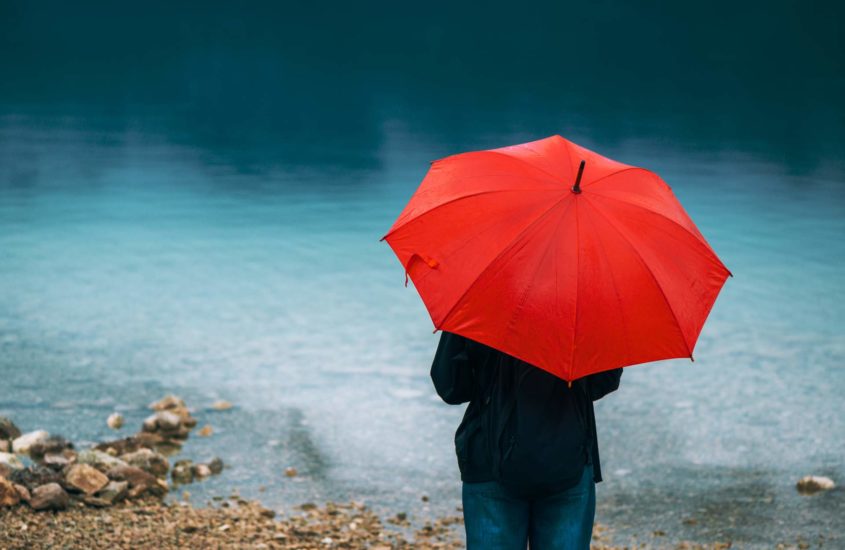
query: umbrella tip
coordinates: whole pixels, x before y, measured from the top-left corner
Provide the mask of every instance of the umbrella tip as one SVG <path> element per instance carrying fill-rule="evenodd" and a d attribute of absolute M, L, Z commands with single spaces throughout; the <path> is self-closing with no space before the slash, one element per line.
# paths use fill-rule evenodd
<path fill-rule="evenodd" d="M 571 189 L 573 193 L 577 194 L 581 194 L 581 189 L 580 184 L 582 177 L 585 165 L 585 160 L 581 160 L 577 174 L 576 180 L 574 185 Z"/>

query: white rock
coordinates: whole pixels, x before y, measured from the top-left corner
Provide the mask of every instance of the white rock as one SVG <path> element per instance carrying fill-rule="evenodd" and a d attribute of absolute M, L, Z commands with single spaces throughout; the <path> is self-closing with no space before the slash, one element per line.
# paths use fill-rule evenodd
<path fill-rule="evenodd" d="M 10 469 L 15 470 L 24 468 L 24 466 L 20 459 L 14 454 L 4 452 L 0 452 L 0 464 L 3 464 L 9 467 Z"/>
<path fill-rule="evenodd" d="M 814 476 L 806 476 L 802 478 L 797 482 L 796 487 L 799 492 L 807 494 L 830 490 L 834 488 L 835 484 L 833 480 L 827 477 L 821 476 Z"/>
<path fill-rule="evenodd" d="M 212 474 L 211 470 L 208 465 L 204 464 L 196 464 L 191 468 L 195 478 L 199 478 L 200 479 L 208 477 Z"/>
<path fill-rule="evenodd" d="M 29 451 L 32 445 L 49 437 L 49 433 L 44 430 L 38 430 L 24 434 L 14 440 L 12 445 L 14 453 L 23 454 L 28 454 Z"/>
<path fill-rule="evenodd" d="M 107 425 L 112 429 L 119 430 L 124 424 L 124 417 L 119 413 L 115 412 L 110 415 L 107 420 Z"/>
<path fill-rule="evenodd" d="M 165 431 L 172 431 L 177 430 L 180 428 L 182 421 L 180 416 L 170 411 L 164 410 L 155 413 L 144 420 L 142 429 L 147 432 L 155 432 L 160 430 Z"/>
<path fill-rule="evenodd" d="M 159 411 L 156 415 L 156 421 L 158 428 L 164 431 L 171 431 L 179 429 L 181 422 L 179 415 L 169 411 Z"/>

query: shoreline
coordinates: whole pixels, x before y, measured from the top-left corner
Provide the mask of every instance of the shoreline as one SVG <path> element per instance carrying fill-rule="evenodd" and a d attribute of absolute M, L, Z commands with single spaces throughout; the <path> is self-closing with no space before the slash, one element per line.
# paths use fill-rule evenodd
<path fill-rule="evenodd" d="M 181 397 L 169 395 L 148 405 L 152 412 L 135 435 L 98 443 L 77 450 L 72 442 L 40 429 L 23 433 L 10 418 L 0 417 L 0 550 L 15 548 L 140 548 L 159 549 L 192 547 L 281 548 L 370 548 L 382 550 L 409 548 L 463 548 L 461 516 L 444 517 L 413 526 L 406 513 L 399 512 L 385 520 L 362 503 L 304 503 L 288 510 L 282 518 L 258 501 L 242 499 L 236 491 L 228 497 L 214 496 L 204 507 L 191 504 L 189 485 L 224 473 L 225 463 L 217 457 L 203 464 L 179 456 L 183 445 L 199 423 Z M 123 416 L 115 412 L 105 421 L 115 432 L 124 426 Z M 233 404 L 220 400 L 210 407 L 218 411 L 230 410 Z M 200 437 L 211 435 L 213 427 L 208 423 L 195 431 Z M 297 470 L 291 466 L 284 470 L 285 477 L 297 477 Z M 176 491 L 182 489 L 181 501 Z"/>
<path fill-rule="evenodd" d="M 305 503 L 285 508 L 282 514 L 265 507 L 259 500 L 244 500 L 236 492 L 227 497 L 213 496 L 204 506 L 190 503 L 189 484 L 226 473 L 223 460 L 217 457 L 204 464 L 176 456 L 199 423 L 182 399 L 169 395 L 147 406 L 153 411 L 135 435 L 93 444 L 90 448 L 76 449 L 71 441 L 37 430 L 23 434 L 9 418 L 0 417 L 0 550 L 16 548 L 147 548 L 151 549 L 227 547 L 242 548 L 370 548 L 380 550 L 413 548 L 450 550 L 464 547 L 463 519 L 459 508 L 438 517 L 388 509 L 380 514 L 360 503 Z M 648 534 L 638 541 L 614 542 L 612 529 L 596 523 L 591 548 L 595 550 L 620 550 L 624 548 L 670 548 L 682 550 L 721 550 L 732 547 L 732 542 L 697 543 L 673 540 L 662 531 L 644 530 Z M 123 427 L 123 418 L 115 412 L 106 421 L 116 431 Z M 209 436 L 214 428 L 209 423 L 196 430 L 197 436 Z M 233 406 L 222 400 L 210 408 L 225 412 Z M 286 477 L 297 477 L 296 468 L 289 467 L 283 472 Z"/>

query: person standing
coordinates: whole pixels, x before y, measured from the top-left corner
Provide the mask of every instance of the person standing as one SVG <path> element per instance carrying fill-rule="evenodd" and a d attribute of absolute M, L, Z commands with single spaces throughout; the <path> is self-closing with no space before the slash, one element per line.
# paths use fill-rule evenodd
<path fill-rule="evenodd" d="M 462 498 L 468 550 L 524 550 L 528 544 L 532 550 L 589 548 L 595 512 L 595 484 L 602 480 L 593 406 L 593 402 L 618 388 L 622 372 L 621 368 L 590 375 L 569 383 L 512 356 L 454 333 L 442 332 L 431 368 L 431 377 L 438 395 L 449 405 L 469 404 L 455 435 L 455 446 L 462 482 Z"/>

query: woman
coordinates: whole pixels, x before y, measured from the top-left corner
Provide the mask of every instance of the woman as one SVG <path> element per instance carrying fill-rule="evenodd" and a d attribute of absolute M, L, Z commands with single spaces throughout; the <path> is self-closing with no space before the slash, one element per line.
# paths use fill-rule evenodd
<path fill-rule="evenodd" d="M 529 543 L 532 550 L 589 548 L 595 509 L 595 484 L 602 480 L 592 402 L 617 389 L 621 376 L 622 368 L 596 374 L 568 383 L 542 370 L 492 348 L 455 334 L 443 332 L 431 369 L 431 376 L 439 396 L 448 404 L 470 403 L 454 438 L 463 485 L 463 506 L 468 550 L 524 550 Z"/>

